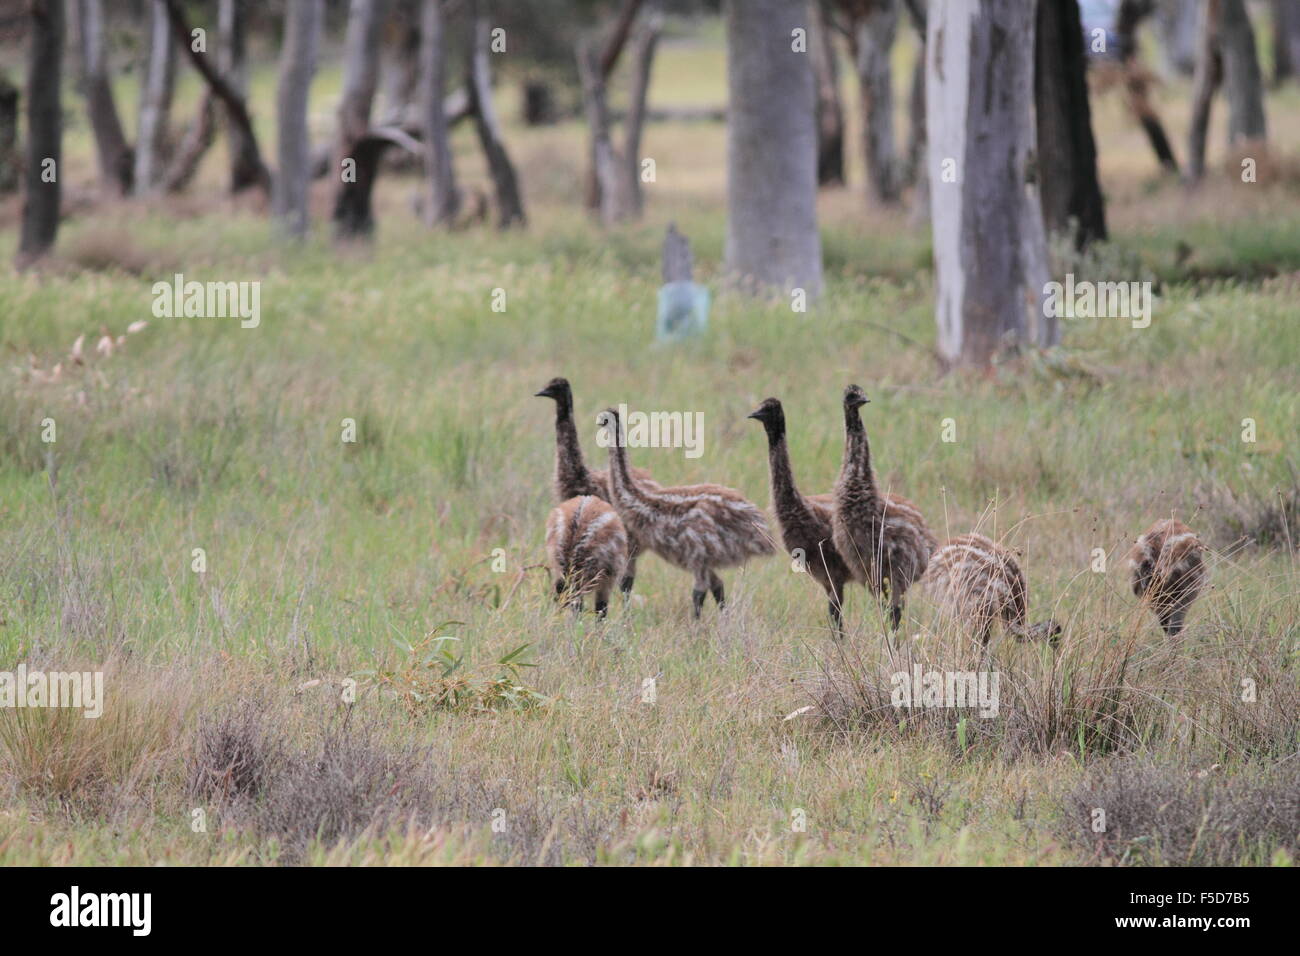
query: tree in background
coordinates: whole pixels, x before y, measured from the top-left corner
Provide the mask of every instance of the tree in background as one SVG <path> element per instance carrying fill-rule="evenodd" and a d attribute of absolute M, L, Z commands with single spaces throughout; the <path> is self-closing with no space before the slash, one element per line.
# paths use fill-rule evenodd
<path fill-rule="evenodd" d="M 1151 101 L 1150 90 L 1153 78 L 1141 62 L 1138 38 L 1138 29 L 1141 23 L 1157 9 L 1155 0 L 1121 0 L 1116 15 L 1114 27 L 1119 65 L 1119 81 L 1123 84 L 1125 105 L 1143 129 L 1162 168 L 1172 173 L 1178 173 L 1178 163 L 1163 125 Z"/>
<path fill-rule="evenodd" d="M 792 49 L 794 30 L 807 28 L 803 6 L 783 0 L 730 0 L 725 7 L 729 104 L 727 143 L 728 169 L 728 215 L 725 245 L 725 268 L 735 281 L 753 287 L 802 288 L 809 299 L 816 298 L 822 290 L 822 260 L 816 208 L 817 179 L 814 76 L 810 55 Z"/>
<path fill-rule="evenodd" d="M 148 6 L 147 50 L 141 88 L 133 180 L 135 194 L 143 195 L 156 191 L 163 178 L 168 148 L 168 123 L 175 79 L 175 47 L 169 27 L 166 8 L 161 0 L 152 0 Z M 187 36 L 185 43 L 191 42 Z"/>
<path fill-rule="evenodd" d="M 1044 224 L 1050 233 L 1068 234 L 1077 250 L 1106 237 L 1104 203 L 1097 175 L 1096 148 L 1092 131 L 1086 71 L 1084 37 L 1077 0 L 1038 0 L 1035 42 L 1034 81 L 1038 176 Z"/>
<path fill-rule="evenodd" d="M 900 0 L 837 0 L 845 21 L 841 28 L 847 37 L 858 80 L 864 156 L 868 175 L 869 192 L 879 203 L 892 204 L 900 199 L 902 178 L 895 140 L 891 57 L 898 30 Z"/>
<path fill-rule="evenodd" d="M 278 169 L 273 179 L 272 209 L 289 236 L 304 237 L 308 224 L 308 195 L 311 178 L 311 160 L 307 116 L 309 90 L 316 68 L 322 22 L 323 7 L 321 0 L 288 0 L 277 97 Z"/>
<path fill-rule="evenodd" d="M 971 0 L 931 4 L 927 16 L 927 114 L 939 356 L 949 366 L 987 367 L 1000 349 L 1029 341 L 1027 302 L 1036 304 L 1039 317 L 1048 273 L 1040 205 L 1027 183 L 1029 158 L 1034 144 L 1033 104 L 1033 45 L 1022 40 L 1034 36 L 1035 7 L 1017 0 Z M 1054 324 L 1040 322 L 1037 336 L 1040 345 L 1053 344 L 1057 334 Z"/>
<path fill-rule="evenodd" d="M 18 116 L 19 90 L 0 70 L 0 196 L 14 192 L 18 189 L 20 164 L 18 138 Z"/>
<path fill-rule="evenodd" d="M 470 108 L 496 194 L 499 228 L 506 229 L 514 224 L 525 225 L 526 221 L 522 198 L 513 164 L 505 147 L 492 98 L 489 60 L 490 26 L 481 5 L 475 0 L 468 0 L 466 78 Z"/>
<path fill-rule="evenodd" d="M 1228 142 L 1230 147 L 1249 148 L 1264 144 L 1268 138 L 1264 104 L 1264 87 L 1253 29 L 1244 0 L 1223 0 L 1221 35 L 1225 92 L 1228 105 Z"/>
<path fill-rule="evenodd" d="M 30 29 L 27 80 L 27 125 L 28 135 L 24 175 L 25 186 L 16 266 L 25 269 L 46 253 L 55 241 L 59 225 L 62 176 L 62 125 L 61 86 L 65 25 L 63 0 L 29 0 L 28 11 Z"/>
<path fill-rule="evenodd" d="M 101 183 L 112 195 L 123 196 L 131 193 L 134 171 L 134 153 L 126 138 L 115 102 L 108 68 L 105 35 L 105 23 L 102 0 L 75 0 L 71 5 L 73 30 L 80 62 L 80 85 L 94 139 Z"/>
<path fill-rule="evenodd" d="M 1201 11 L 1192 99 L 1192 119 L 1189 131 L 1189 153 L 1187 179 L 1190 184 L 1197 184 L 1204 176 L 1206 148 L 1213 98 L 1220 85 L 1224 86 L 1228 105 L 1228 139 L 1230 148 L 1263 152 L 1267 147 L 1267 134 L 1263 96 L 1263 84 L 1252 27 L 1243 0 L 1206 0 Z"/>
<path fill-rule="evenodd" d="M 369 144 L 372 106 L 379 77 L 380 34 L 385 11 L 384 0 L 351 0 L 343 47 L 343 71 L 342 92 L 337 112 L 338 130 L 334 161 L 330 174 L 337 179 L 333 216 L 336 233 L 341 238 L 367 236 L 373 231 L 372 190 L 382 146 Z"/>
<path fill-rule="evenodd" d="M 460 204 L 456 183 L 450 143 L 450 126 L 445 105 L 445 51 L 443 14 L 441 0 L 423 0 L 420 55 L 420 72 L 421 110 L 423 123 L 426 189 L 422 210 L 425 223 L 431 227 L 451 225 L 455 220 Z"/>
<path fill-rule="evenodd" d="M 828 0 L 808 0 L 809 20 L 808 44 L 812 56 L 816 83 L 816 119 L 818 139 L 818 183 L 822 186 L 845 184 L 844 155 L 844 119 L 839 90 L 839 72 L 833 34 L 827 19 L 825 6 Z"/>
<path fill-rule="evenodd" d="M 591 38 L 580 39 L 577 49 L 577 61 L 590 142 L 589 152 L 588 201 L 594 200 L 603 223 L 610 224 L 639 216 L 643 206 L 640 172 L 640 143 L 646 115 L 649 80 L 661 25 L 657 3 L 644 4 L 644 14 L 637 28 L 638 13 L 643 10 L 642 0 L 627 0 L 617 20 L 607 32 L 606 42 L 600 46 Z M 633 75 L 621 149 L 614 144 L 607 98 L 607 82 L 629 40 L 632 47 Z"/>
<path fill-rule="evenodd" d="M 236 79 L 232 80 L 212 63 L 209 54 L 196 48 L 191 41 L 192 31 L 186 19 L 180 0 L 159 0 L 166 3 L 166 10 L 174 38 L 201 76 L 211 93 L 223 105 L 231 153 L 231 194 L 255 187 L 268 195 L 271 190 L 271 176 L 262 159 L 243 90 L 247 80 L 243 75 L 243 26 L 239 16 L 239 0 L 223 0 L 218 12 L 221 23 L 219 41 L 222 58 L 228 57 Z"/>

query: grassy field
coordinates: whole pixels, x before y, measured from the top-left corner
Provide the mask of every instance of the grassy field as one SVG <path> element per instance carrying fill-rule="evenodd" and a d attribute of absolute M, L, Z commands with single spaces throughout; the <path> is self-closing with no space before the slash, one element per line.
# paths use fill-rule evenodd
<path fill-rule="evenodd" d="M 707 338 L 683 348 L 652 347 L 659 242 L 669 220 L 691 236 L 704 282 L 718 275 L 724 225 L 725 132 L 720 125 L 652 126 L 645 142 L 659 169 L 643 223 L 603 233 L 579 209 L 584 134 L 578 125 L 508 130 L 530 211 L 527 232 L 428 234 L 409 212 L 414 177 L 383 180 L 373 249 L 334 249 L 327 240 L 328 185 L 318 187 L 316 237 L 298 248 L 280 242 L 261 211 L 221 198 L 223 151 L 215 150 L 190 198 L 77 207 L 40 274 L 0 273 L 0 666 L 104 669 L 108 702 L 97 721 L 58 710 L 0 711 L 0 863 L 886 863 L 890 864 L 1293 863 L 1300 829 L 1297 529 L 1300 402 L 1300 210 L 1292 166 L 1300 151 L 1300 90 L 1269 96 L 1278 161 L 1259 185 L 1228 179 L 1215 126 L 1215 179 L 1194 196 L 1163 179 L 1113 96 L 1094 107 L 1114 241 L 1072 269 L 1082 277 L 1155 280 L 1159 295 L 1150 329 L 1119 319 L 1066 320 L 1063 350 L 1011 360 L 987 378 L 936 373 L 928 235 L 903 213 L 869 208 L 859 185 L 822 196 L 827 293 L 811 312 L 719 294 Z M 888 675 L 903 669 L 973 669 L 976 655 L 916 592 L 896 652 L 862 589 L 848 593 L 846 641 L 831 642 L 819 589 L 781 557 L 725 573 L 732 607 L 690 620 L 689 577 L 647 556 L 631 603 L 604 622 L 556 613 L 541 560 L 553 458 L 552 404 L 531 395 L 555 374 L 572 379 L 589 463 L 605 465 L 593 421 L 605 405 L 704 413 L 704 454 L 633 448 L 632 461 L 665 482 L 719 481 L 769 503 L 763 430 L 744 416 L 769 394 L 785 401 L 796 474 L 805 493 L 829 491 L 841 459 L 840 389 L 856 380 L 874 399 L 865 411 L 881 481 L 918 503 L 941 538 L 978 528 L 1017 549 L 1030 582 L 1031 616 L 1055 615 L 1065 629 L 1059 652 L 999 640 L 993 653 L 1003 699 L 998 717 L 888 709 Z M 1173 513 L 1210 544 L 1212 582 L 1181 641 L 1169 643 L 1131 595 L 1121 556 L 1152 519 Z M 153 319 L 151 285 L 177 272 L 192 280 L 261 281 L 261 325 L 242 330 L 237 319 Z M 725 97 L 720 36 L 666 43 L 651 99 L 715 104 Z M 88 132 L 78 116 L 67 141 L 70 190 L 94 178 Z M 327 135 L 339 77 L 323 73 L 313 100 L 313 128 Z M 456 132 L 457 167 L 470 185 L 486 184 L 469 129 Z M 1187 89 L 1176 84 L 1159 92 L 1176 143 L 1183 143 Z M 141 319 L 149 324 L 107 357 L 90 346 Z M 12 261 L 16 202 L 1 212 L 0 261 Z M 84 366 L 67 358 L 78 336 L 88 336 Z M 345 418 L 357 422 L 357 442 L 341 441 Z M 269 104 L 273 74 L 255 79 Z"/>

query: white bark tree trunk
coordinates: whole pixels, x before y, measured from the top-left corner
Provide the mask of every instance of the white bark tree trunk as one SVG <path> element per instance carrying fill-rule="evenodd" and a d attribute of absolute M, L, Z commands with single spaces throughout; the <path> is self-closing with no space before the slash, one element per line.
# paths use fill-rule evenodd
<path fill-rule="evenodd" d="M 1037 192 L 1027 185 L 1027 163 L 1034 145 L 1033 106 L 1033 66 L 1035 5 L 1017 0 L 950 0 L 930 5 L 927 20 L 927 122 L 939 356 L 949 366 L 987 366 L 1001 348 L 1028 340 L 1030 308 L 1041 318 L 1048 262 Z M 1047 323 L 1038 323 L 1038 341 L 1049 344 L 1057 333 Z"/>
<path fill-rule="evenodd" d="M 729 101 L 728 112 L 728 216 L 725 246 L 725 268 L 732 278 L 745 286 L 804 290 L 809 300 L 818 297 L 822 288 L 822 255 L 817 220 L 817 137 L 815 125 L 815 85 L 810 53 L 793 51 L 793 30 L 806 28 L 802 5 L 784 0 L 728 0 L 726 14 Z"/>
<path fill-rule="evenodd" d="M 144 195 L 154 191 L 160 184 L 165 168 L 165 152 L 167 137 L 167 126 L 175 76 L 175 46 L 165 6 L 160 0 L 153 0 L 149 5 L 149 38 L 146 64 L 142 83 L 134 174 L 134 190 L 137 195 Z"/>
<path fill-rule="evenodd" d="M 311 178 L 311 161 L 307 114 L 310 87 L 316 68 L 322 17 L 322 0 L 289 0 L 286 10 L 284 38 L 277 98 L 278 168 L 273 180 L 272 209 L 290 236 L 301 237 L 306 234 L 308 223 L 308 197 Z"/>

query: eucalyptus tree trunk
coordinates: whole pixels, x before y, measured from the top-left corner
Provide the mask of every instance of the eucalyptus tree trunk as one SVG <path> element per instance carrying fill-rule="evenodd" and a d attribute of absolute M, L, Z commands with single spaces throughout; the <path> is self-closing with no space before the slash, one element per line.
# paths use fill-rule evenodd
<path fill-rule="evenodd" d="M 62 176 L 61 161 L 62 130 L 61 83 L 65 25 L 64 0 L 28 0 L 29 36 L 26 113 L 28 135 L 24 174 L 25 187 L 16 264 L 18 268 L 25 268 L 46 253 L 55 241 L 59 224 Z"/>
<path fill-rule="evenodd" d="M 105 42 L 105 27 L 102 0 L 74 0 L 73 24 L 75 29 L 81 67 L 81 86 L 94 139 L 101 183 L 114 195 L 122 196 L 131 193 L 135 158 L 132 149 L 125 136 L 114 98 L 108 69 Z"/>
<path fill-rule="evenodd" d="M 220 0 L 218 10 L 218 68 L 233 93 L 246 105 L 248 80 L 246 45 L 247 0 Z M 250 135 L 252 129 L 241 124 L 228 103 L 223 105 L 222 112 L 227 140 L 230 183 L 230 193 L 235 194 L 260 184 L 265 171 L 255 138 Z"/>
<path fill-rule="evenodd" d="M 223 0 L 219 10 L 219 48 L 217 66 L 208 54 L 194 49 L 191 40 L 192 33 L 181 0 L 159 0 L 165 4 L 174 39 L 204 81 L 208 89 L 224 109 L 230 137 L 232 174 L 231 193 L 237 193 L 249 187 L 258 187 L 268 194 L 271 190 L 271 176 L 262 160 L 243 91 L 242 50 L 243 27 L 240 18 L 240 0 Z"/>
<path fill-rule="evenodd" d="M 152 193 L 161 183 L 165 169 L 169 116 L 175 77 L 175 45 L 164 5 L 160 0 L 150 0 L 149 11 L 147 56 L 142 81 L 134 171 L 134 190 L 137 195 Z"/>
<path fill-rule="evenodd" d="M 277 97 L 278 169 L 273 181 L 272 208 L 288 235 L 301 238 L 307 232 L 311 157 L 307 120 L 307 111 L 310 87 L 316 68 L 323 9 L 321 0 L 288 0 Z"/>
<path fill-rule="evenodd" d="M 524 225 L 526 221 L 522 198 L 513 164 L 505 147 L 492 98 L 489 62 L 489 41 L 490 27 L 487 19 L 476 2 L 469 0 L 469 54 L 466 59 L 466 85 L 477 132 L 494 184 L 498 210 L 498 227 L 505 229 L 516 223 Z"/>
<path fill-rule="evenodd" d="M 1027 302 L 1036 303 L 1036 315 L 1041 317 L 1046 277 L 1046 251 L 1038 199 L 1027 183 L 1027 164 L 1035 141 L 1032 119 L 1034 6 L 1019 0 L 954 0 L 930 5 L 927 18 L 927 117 L 939 356 L 947 366 L 987 367 L 999 350 L 1029 340 Z M 1040 344 L 1051 344 L 1058 334 L 1054 324 L 1039 321 L 1037 337 Z"/>
<path fill-rule="evenodd" d="M 644 206 L 641 173 L 641 140 L 648 107 L 648 94 L 655 52 L 661 28 L 661 19 L 657 7 L 652 5 L 648 15 L 637 32 L 632 49 L 632 84 L 629 94 L 629 106 L 624 125 L 624 143 L 623 172 L 626 178 L 625 190 L 630 202 L 630 215 L 640 217 Z"/>
<path fill-rule="evenodd" d="M 1164 62 L 1168 71 L 1183 76 L 1192 76 L 1195 69 L 1198 14 L 1198 7 L 1203 0 L 1160 0 L 1155 9 L 1155 20 Z M 1288 4 L 1294 0 L 1283 0 Z"/>
<path fill-rule="evenodd" d="M 19 91 L 2 71 L 0 71 L 0 195 L 6 195 L 17 191 L 21 164 L 19 157 L 18 134 L 18 117 Z"/>
<path fill-rule="evenodd" d="M 1197 184 L 1204 176 L 1207 139 L 1214 94 L 1222 80 L 1223 70 L 1219 38 L 1221 15 L 1221 0 L 1203 0 L 1198 27 L 1197 50 L 1192 95 L 1192 117 L 1189 129 L 1188 157 L 1186 178 L 1189 184 Z"/>
<path fill-rule="evenodd" d="M 423 0 L 420 57 L 420 84 L 425 160 L 426 193 L 422 207 L 425 223 L 431 227 L 452 225 L 459 210 L 459 195 L 456 184 L 450 141 L 450 132 L 445 105 L 445 32 L 441 0 Z"/>
<path fill-rule="evenodd" d="M 1223 0 L 1223 12 L 1220 38 L 1224 73 L 1224 87 L 1228 108 L 1228 141 L 1230 146 L 1241 144 L 1263 144 L 1267 138 L 1263 82 L 1253 29 L 1244 0 Z"/>
<path fill-rule="evenodd" d="M 854 58 L 859 81 L 864 152 L 871 193 L 877 201 L 887 204 L 895 203 L 900 197 L 900 171 L 894 135 L 894 119 L 891 58 L 899 20 L 899 0 L 874 0 L 853 25 Z"/>
<path fill-rule="evenodd" d="M 809 300 L 817 298 L 822 289 L 822 258 L 816 206 L 817 182 L 814 72 L 808 54 L 792 50 L 792 31 L 805 25 L 801 5 L 780 0 L 729 0 L 725 6 L 728 88 L 728 216 L 725 244 L 725 268 L 734 281 L 751 288 L 802 289 Z"/>
<path fill-rule="evenodd" d="M 379 76 L 380 33 L 385 7 L 383 0 L 351 0 L 343 49 L 343 87 L 338 112 L 338 140 L 331 174 L 337 178 L 333 216 L 336 235 L 341 238 L 365 237 L 371 235 L 374 226 L 372 197 L 380 150 L 360 150 L 360 145 L 370 132 L 372 107 Z M 361 169 L 363 158 L 369 161 L 373 168 Z"/>
<path fill-rule="evenodd" d="M 808 45 L 813 62 L 817 90 L 816 117 L 818 140 L 818 156 L 817 169 L 819 186 L 843 185 L 845 181 L 844 162 L 844 119 L 839 90 L 839 73 L 832 32 L 826 16 L 825 0 L 807 0 L 809 15 Z"/>
<path fill-rule="evenodd" d="M 1082 25 L 1077 0 L 1038 0 L 1037 27 L 1035 46 L 1035 112 L 1037 124 L 1037 152 L 1043 221 L 1049 233 L 1068 234 L 1077 250 L 1093 241 L 1106 239 L 1104 203 L 1097 175 L 1096 148 L 1091 126 Z"/>

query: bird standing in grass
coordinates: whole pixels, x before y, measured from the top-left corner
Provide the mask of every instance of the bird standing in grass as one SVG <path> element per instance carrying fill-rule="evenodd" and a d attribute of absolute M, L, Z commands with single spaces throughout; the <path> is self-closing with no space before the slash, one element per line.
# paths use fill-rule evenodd
<path fill-rule="evenodd" d="M 775 550 L 761 510 L 733 489 L 714 484 L 652 488 L 634 476 L 628 464 L 626 450 L 621 443 L 618 413 L 611 408 L 602 413 L 602 427 L 608 429 L 610 462 L 609 475 L 611 502 L 632 536 L 644 547 L 693 575 L 693 612 L 698 620 L 707 594 L 711 592 L 720 609 L 725 603 L 724 587 L 716 569 L 742 565 L 752 557 L 773 554 Z"/>
<path fill-rule="evenodd" d="M 627 558 L 628 539 L 623 524 L 612 507 L 600 498 L 588 495 L 571 498 L 553 509 L 548 518 L 545 544 L 557 598 L 580 612 L 586 594 L 594 594 L 596 615 L 605 617 L 611 588 L 621 577 Z"/>
<path fill-rule="evenodd" d="M 926 587 L 940 608 L 979 636 L 982 647 L 987 648 L 994 623 L 1001 621 L 1006 631 L 1018 641 L 1039 640 L 1054 642 L 1061 632 L 1059 624 L 1050 619 L 1031 625 L 1027 625 L 1027 586 L 1025 577 L 1014 557 L 1010 552 L 982 534 L 966 534 L 949 540 L 931 556 L 924 579 Z"/>
<path fill-rule="evenodd" d="M 872 465 L 869 441 L 858 410 L 870 401 L 858 385 L 849 385 L 844 392 L 845 443 L 841 472 L 833 492 L 833 542 L 854 580 L 864 582 L 873 595 L 889 602 L 891 628 L 896 631 L 900 625 L 907 590 L 924 574 L 931 554 L 937 543 L 918 508 L 904 497 L 878 491 Z"/>
<path fill-rule="evenodd" d="M 1184 628 L 1186 612 L 1209 580 L 1204 557 L 1205 546 L 1187 525 L 1171 518 L 1157 521 L 1138 538 L 1128 555 L 1134 593 L 1152 608 L 1167 636 L 1178 636 Z"/>
<path fill-rule="evenodd" d="M 595 495 L 607 502 L 611 500 L 607 475 L 603 469 L 589 469 L 584 460 L 574 417 L 572 390 L 569 381 L 562 377 L 555 377 L 534 396 L 552 399 L 556 404 L 556 461 L 554 479 L 554 491 L 557 501 L 564 502 L 575 497 Z M 626 596 L 630 593 L 635 579 L 637 558 L 642 549 L 634 537 L 629 537 L 628 556 L 619 589 Z M 655 488 L 659 487 L 645 470 L 634 469 L 634 474 L 646 487 Z"/>
<path fill-rule="evenodd" d="M 748 417 L 762 422 L 768 439 L 770 477 L 774 509 L 787 553 L 801 553 L 807 571 L 827 594 L 829 611 L 835 635 L 842 635 L 842 603 L 844 586 L 850 578 L 849 570 L 832 541 L 833 502 L 830 494 L 806 497 L 799 492 L 792 472 L 787 441 L 785 416 L 781 401 L 768 397 Z"/>

